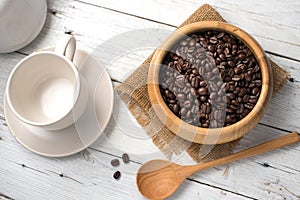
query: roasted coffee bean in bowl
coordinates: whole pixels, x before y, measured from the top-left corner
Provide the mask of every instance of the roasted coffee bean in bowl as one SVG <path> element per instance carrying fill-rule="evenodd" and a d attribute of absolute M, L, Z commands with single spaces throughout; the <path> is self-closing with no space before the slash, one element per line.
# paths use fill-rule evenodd
<path fill-rule="evenodd" d="M 156 51 L 152 59 L 148 76 L 148 92 L 152 107 L 163 124 L 175 134 L 190 141 L 203 144 L 219 144 L 229 142 L 238 139 L 255 127 L 263 115 L 270 100 L 272 92 L 272 71 L 265 53 L 256 41 L 248 34 L 239 28 L 229 24 L 220 22 L 198 22 L 183 27 L 175 31 Z"/>

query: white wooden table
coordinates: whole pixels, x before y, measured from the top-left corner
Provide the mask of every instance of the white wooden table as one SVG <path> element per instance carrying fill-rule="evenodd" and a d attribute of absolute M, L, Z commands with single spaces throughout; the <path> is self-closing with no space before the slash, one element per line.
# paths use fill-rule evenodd
<path fill-rule="evenodd" d="M 61 158 L 49 158 L 40 156 L 27 150 L 11 135 L 7 126 L 3 112 L 3 95 L 6 82 L 9 74 L 17 62 L 35 50 L 44 47 L 54 45 L 58 36 L 66 31 L 72 31 L 78 41 L 78 47 L 92 52 L 103 42 L 113 37 L 133 30 L 149 28 L 157 28 L 172 31 L 203 3 L 210 3 L 227 21 L 243 28 L 255 37 L 267 52 L 268 56 L 289 72 L 292 77 L 272 100 L 267 113 L 256 128 L 243 138 L 239 149 L 245 148 L 287 133 L 291 131 L 300 131 L 300 30 L 300 1 L 291 0 L 283 1 L 272 1 L 248 0 L 244 1 L 232 0 L 225 1 L 217 0 L 200 1 L 194 0 L 151 0 L 145 1 L 131 0 L 48 0 L 48 18 L 42 31 L 35 41 L 25 48 L 13 53 L 0 54 L 0 199 L 143 199 L 136 188 L 135 179 L 136 170 L 144 162 L 153 158 L 137 151 L 144 151 L 155 148 L 150 142 L 141 149 L 138 145 L 134 154 L 135 144 L 121 139 L 124 132 L 120 131 L 120 125 L 111 122 L 100 138 L 88 149 L 69 157 Z M 230 164 L 225 175 L 226 166 L 217 167 L 194 175 L 187 180 L 171 199 L 300 199 L 300 145 L 296 144 L 282 149 Z M 148 57 L 153 48 L 134 51 L 122 56 L 109 66 L 106 66 L 114 84 L 118 84 Z M 122 115 L 122 127 L 133 127 L 139 134 L 144 135 L 142 129 L 137 126 L 125 107 L 120 106 L 121 102 L 116 102 L 113 119 L 118 115 Z M 120 167 L 114 168 L 110 166 L 111 159 L 120 157 L 123 152 L 129 152 L 132 161 L 126 165 L 122 163 Z M 117 181 L 113 179 L 112 174 L 119 169 L 122 173 L 121 179 Z M 106 51 L 113 53 L 116 47 L 113 46 Z M 193 163 L 187 159 L 186 164 Z M 130 38 L 133 42 L 136 38 Z"/>

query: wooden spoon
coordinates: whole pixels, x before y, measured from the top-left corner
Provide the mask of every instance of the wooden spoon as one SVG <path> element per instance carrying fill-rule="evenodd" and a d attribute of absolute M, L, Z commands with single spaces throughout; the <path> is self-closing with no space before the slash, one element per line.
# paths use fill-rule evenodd
<path fill-rule="evenodd" d="M 199 171 L 221 165 L 253 156 L 299 142 L 300 140 L 298 134 L 295 132 L 293 132 L 275 139 L 228 156 L 215 160 L 191 166 L 183 166 L 173 163 L 169 161 L 161 160 L 153 160 L 148 162 L 141 166 L 137 174 L 136 178 L 137 186 L 140 192 L 144 197 L 155 200 L 164 199 L 172 195 L 179 187 L 184 181 L 187 177 Z"/>

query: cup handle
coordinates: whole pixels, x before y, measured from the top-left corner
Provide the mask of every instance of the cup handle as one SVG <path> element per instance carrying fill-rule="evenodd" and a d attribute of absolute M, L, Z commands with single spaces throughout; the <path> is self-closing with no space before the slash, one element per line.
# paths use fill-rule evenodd
<path fill-rule="evenodd" d="M 64 55 L 66 57 L 72 61 L 73 61 L 74 56 L 76 49 L 76 41 L 74 37 L 72 35 L 68 34 L 64 34 L 64 36 L 60 39 L 55 48 L 55 52 L 58 54 Z"/>

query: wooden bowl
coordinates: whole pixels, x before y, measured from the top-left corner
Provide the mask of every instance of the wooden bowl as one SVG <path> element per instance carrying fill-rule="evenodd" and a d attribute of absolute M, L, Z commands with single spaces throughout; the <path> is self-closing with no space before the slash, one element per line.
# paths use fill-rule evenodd
<path fill-rule="evenodd" d="M 151 62 L 148 75 L 148 91 L 150 100 L 153 108 L 162 123 L 175 134 L 185 139 L 196 143 L 205 144 L 221 144 L 236 140 L 244 135 L 254 128 L 262 117 L 265 112 L 272 95 L 273 83 L 272 78 L 272 71 L 266 55 L 261 47 L 249 34 L 237 27 L 223 22 L 213 22 L 200 22 L 191 24 L 178 29 L 169 37 L 162 44 L 156 51 Z M 241 120 L 231 125 L 220 128 L 204 128 L 188 124 L 175 115 L 169 108 L 164 101 L 159 88 L 159 79 L 160 67 L 169 49 L 175 45 L 181 38 L 192 33 L 203 32 L 201 31 L 214 30 L 227 32 L 244 42 L 252 52 L 256 59 L 261 69 L 262 81 L 262 86 L 259 98 L 251 112 Z"/>

